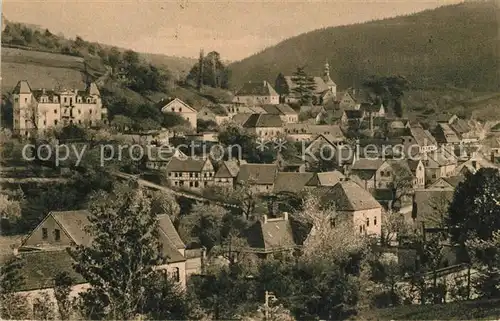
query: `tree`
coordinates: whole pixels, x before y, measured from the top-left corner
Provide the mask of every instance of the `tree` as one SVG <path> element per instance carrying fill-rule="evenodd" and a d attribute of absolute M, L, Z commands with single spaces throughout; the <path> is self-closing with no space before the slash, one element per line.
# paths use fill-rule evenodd
<path fill-rule="evenodd" d="M 169 215 L 170 219 L 174 222 L 176 221 L 180 213 L 180 207 L 178 203 L 173 194 L 166 193 L 161 191 L 155 191 L 151 193 L 151 210 L 153 214 L 157 215 L 161 214 L 165 214 Z"/>
<path fill-rule="evenodd" d="M 405 166 L 399 163 L 392 163 L 393 173 L 393 181 L 391 182 L 391 186 L 393 197 L 391 204 L 391 210 L 398 210 L 402 205 L 402 203 L 405 199 L 413 194 L 413 177 L 409 169 Z"/>
<path fill-rule="evenodd" d="M 128 117 L 121 115 L 115 115 L 112 120 L 111 123 L 112 126 L 122 131 L 129 129 L 133 126 L 133 121 Z"/>
<path fill-rule="evenodd" d="M 382 103 L 386 106 L 392 108 L 398 118 L 403 116 L 402 96 L 404 96 L 404 92 L 408 90 L 409 86 L 408 80 L 402 76 L 384 76 L 380 77 L 372 76 L 363 81 L 363 87 L 369 90 L 370 94 L 376 98 L 373 99 L 375 104 Z"/>
<path fill-rule="evenodd" d="M 136 65 L 140 63 L 140 58 L 138 53 L 132 50 L 126 50 L 123 54 L 122 59 L 125 64 L 130 65 Z"/>
<path fill-rule="evenodd" d="M 480 275 L 475 286 L 479 295 L 483 298 L 488 298 L 488 299 L 500 297 L 500 230 L 493 232 L 491 238 L 487 240 L 483 240 L 478 238 L 467 241 L 467 246 L 475 264 L 479 266 Z"/>
<path fill-rule="evenodd" d="M 162 271 L 157 271 L 147 281 L 146 287 L 148 290 L 145 294 L 144 302 L 141 308 L 141 312 L 152 320 L 183 320 L 190 319 L 193 308 L 189 299 L 185 293 L 167 274 Z"/>
<path fill-rule="evenodd" d="M 121 52 L 116 47 L 112 47 L 109 51 L 107 57 L 107 61 L 109 64 L 111 68 L 113 75 L 116 71 L 116 67 L 117 68 L 121 60 Z"/>
<path fill-rule="evenodd" d="M 305 67 L 297 67 L 297 70 L 293 73 L 292 78 L 293 83 L 294 81 L 295 87 L 291 91 L 299 98 L 301 105 L 311 105 L 313 102 L 314 92 L 316 89 L 316 85 L 314 81 L 314 78 L 308 75 L 305 70 Z"/>
<path fill-rule="evenodd" d="M 201 91 L 203 85 L 215 88 L 228 88 L 229 82 L 229 71 L 223 63 L 222 63 L 220 55 L 218 52 L 213 51 L 204 56 L 201 51 L 199 61 L 192 67 L 186 79 L 189 82 L 196 84 Z"/>
<path fill-rule="evenodd" d="M 159 253 L 161 248 L 157 233 L 157 220 L 155 215 L 151 213 L 150 203 L 143 191 L 133 186 L 133 182 L 129 182 L 130 185 L 117 185 L 112 192 L 97 192 L 90 204 L 89 209 L 90 214 L 89 218 L 90 224 L 88 231 L 93 236 L 93 242 L 89 247 L 78 246 L 74 252 L 76 260 L 75 270 L 83 276 L 89 283 L 91 288 L 81 294 L 84 314 L 91 319 L 107 317 L 114 319 L 131 319 L 135 317 L 147 291 L 144 286 L 149 278 L 153 276 L 155 266 L 160 265 L 164 260 Z"/>
<path fill-rule="evenodd" d="M 54 279 L 54 295 L 58 306 L 59 316 L 61 320 L 69 320 L 73 309 L 73 302 L 70 296 L 73 281 L 69 273 L 65 272 L 59 272 Z"/>
<path fill-rule="evenodd" d="M 21 205 L 19 201 L 11 199 L 10 197 L 4 194 L 0 194 L 0 211 L 1 219 L 3 219 L 7 220 L 12 223 L 13 222 L 21 217 Z"/>
<path fill-rule="evenodd" d="M 221 244 L 221 232 L 223 217 L 228 214 L 227 210 L 222 207 L 215 205 L 206 205 L 198 203 L 193 206 L 191 212 L 187 215 L 182 217 L 180 221 L 180 233 L 184 240 L 189 243 L 197 243 L 205 247 L 209 250 L 216 245 Z"/>
<path fill-rule="evenodd" d="M 258 197 L 250 185 L 252 183 L 247 181 L 248 182 L 242 182 L 237 185 L 234 189 L 231 195 L 230 199 L 236 202 L 240 208 L 246 220 L 249 220 L 254 212 Z"/>
<path fill-rule="evenodd" d="M 457 186 L 454 196 L 449 208 L 449 213 L 447 221 L 448 226 L 453 227 L 452 234 L 453 239 L 463 244 L 466 240 L 476 237 L 483 240 L 487 240 L 491 238 L 494 231 L 500 229 L 500 208 L 497 204 L 497 200 L 500 200 L 500 173 L 497 169 L 491 168 L 482 168 L 474 174 L 470 173 L 466 174 L 465 180 Z"/>
<path fill-rule="evenodd" d="M 0 305 L 1 317 L 4 319 L 15 319 L 20 320 L 25 319 L 29 319 L 29 315 L 26 298 L 23 296 L 17 293 L 24 285 L 25 280 L 21 272 L 25 263 L 20 257 L 14 256 L 6 261 L 0 268 Z"/>
<path fill-rule="evenodd" d="M 404 237 L 410 235 L 411 227 L 406 221 L 404 215 L 393 211 L 389 209 L 382 217 L 382 224 L 381 245 L 391 245 L 392 242 L 401 240 Z"/>

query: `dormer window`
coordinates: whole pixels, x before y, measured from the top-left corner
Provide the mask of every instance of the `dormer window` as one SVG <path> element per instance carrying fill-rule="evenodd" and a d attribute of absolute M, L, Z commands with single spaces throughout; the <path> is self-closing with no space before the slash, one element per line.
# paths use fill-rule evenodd
<path fill-rule="evenodd" d="M 86 101 L 88 102 L 86 103 L 88 103 L 92 102 L 91 101 L 90 97 L 89 99 L 88 97 Z"/>
<path fill-rule="evenodd" d="M 77 100 L 78 103 L 81 103 L 82 102 L 82 98 L 80 97 L 78 97 Z"/>
<path fill-rule="evenodd" d="M 58 97 L 54 96 L 53 98 L 53 102 L 56 103 L 58 103 Z"/>

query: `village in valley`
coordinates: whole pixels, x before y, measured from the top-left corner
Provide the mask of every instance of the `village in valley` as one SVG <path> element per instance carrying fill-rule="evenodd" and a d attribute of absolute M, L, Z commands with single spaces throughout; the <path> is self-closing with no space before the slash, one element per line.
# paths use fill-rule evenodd
<path fill-rule="evenodd" d="M 199 59 L 191 59 L 182 77 L 134 51 L 55 35 L 48 30 L 9 21 L 2 15 L 2 155 L 1 182 L 2 236 L 0 302 L 2 319 L 31 319 L 264 320 L 479 319 L 499 317 L 500 297 L 500 119 L 481 119 L 456 109 L 420 113 L 408 98 L 416 89 L 411 78 L 399 73 L 371 74 L 349 86 L 335 78 L 343 67 L 327 57 L 318 57 L 314 69 L 302 61 L 273 75 L 233 83 L 235 69 L 223 62 L 219 52 L 199 50 Z M 64 77 L 57 73 L 65 67 Z"/>

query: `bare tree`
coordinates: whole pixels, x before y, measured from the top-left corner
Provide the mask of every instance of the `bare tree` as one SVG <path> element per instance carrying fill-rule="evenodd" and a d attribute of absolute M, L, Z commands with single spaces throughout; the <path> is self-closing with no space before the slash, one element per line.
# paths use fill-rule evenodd
<path fill-rule="evenodd" d="M 304 202 L 303 210 L 294 214 L 296 219 L 311 226 L 311 230 L 303 245 L 303 257 L 307 260 L 315 260 L 322 258 L 331 262 L 336 262 L 341 263 L 346 261 L 352 253 L 363 252 L 368 248 L 366 245 L 366 239 L 355 233 L 352 222 L 347 218 L 343 218 L 338 216 L 333 206 L 321 208 L 319 198 L 307 197 Z"/>

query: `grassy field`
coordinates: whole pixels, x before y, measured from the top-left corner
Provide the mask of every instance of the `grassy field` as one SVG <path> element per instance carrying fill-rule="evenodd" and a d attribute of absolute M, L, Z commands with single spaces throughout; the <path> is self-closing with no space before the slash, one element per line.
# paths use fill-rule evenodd
<path fill-rule="evenodd" d="M 374 310 L 363 317 L 369 320 L 498 320 L 500 317 L 500 299 L 495 300 L 479 301 L 456 302 L 447 304 L 429 305 L 417 305 L 403 306 L 395 308 Z"/>
<path fill-rule="evenodd" d="M 10 91 L 15 87 L 19 80 L 27 80 L 32 89 L 47 88 L 51 89 L 60 86 L 70 88 L 84 89 L 86 76 L 85 73 L 85 62 L 83 58 L 59 54 L 2 47 L 1 53 L 2 59 L 1 69 L 2 79 L 2 91 Z"/>

